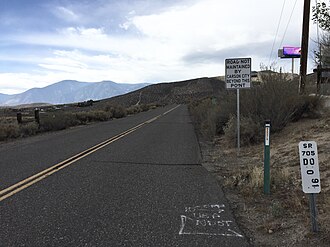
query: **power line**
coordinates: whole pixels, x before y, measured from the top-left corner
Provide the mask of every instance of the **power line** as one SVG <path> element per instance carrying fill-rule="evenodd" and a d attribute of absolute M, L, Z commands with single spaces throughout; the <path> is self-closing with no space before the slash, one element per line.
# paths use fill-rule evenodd
<path fill-rule="evenodd" d="M 279 21 L 277 27 L 276 34 L 275 34 L 272 46 L 271 51 L 269 58 L 268 64 L 270 67 L 270 63 L 273 52 L 277 37 L 280 25 L 282 19 L 283 11 L 285 6 L 286 0 L 284 0 L 283 3 L 280 16 Z"/>
<path fill-rule="evenodd" d="M 286 34 L 288 27 L 291 21 L 292 16 L 296 6 L 297 0 L 296 0 L 294 4 L 293 8 L 291 12 L 290 17 L 287 24 L 282 38 L 279 48 L 281 48 Z"/>

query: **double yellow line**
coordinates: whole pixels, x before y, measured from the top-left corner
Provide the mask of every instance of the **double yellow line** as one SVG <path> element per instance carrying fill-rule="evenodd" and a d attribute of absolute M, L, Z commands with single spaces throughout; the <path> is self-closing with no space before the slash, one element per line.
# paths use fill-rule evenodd
<path fill-rule="evenodd" d="M 90 148 L 67 159 L 40 172 L 21 181 L 7 188 L 0 191 L 0 202 L 8 198 L 36 183 L 61 170 L 91 154 L 122 138 L 141 128 L 145 125 L 151 123 L 161 117 L 165 115 L 179 107 L 179 105 L 159 115 L 140 124 L 106 140 Z"/>

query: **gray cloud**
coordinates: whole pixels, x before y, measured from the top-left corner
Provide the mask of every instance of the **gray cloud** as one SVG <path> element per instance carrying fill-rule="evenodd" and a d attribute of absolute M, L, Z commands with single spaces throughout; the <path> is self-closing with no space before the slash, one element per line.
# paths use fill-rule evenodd
<path fill-rule="evenodd" d="M 195 52 L 188 54 L 182 58 L 184 62 L 189 64 L 194 63 L 223 63 L 226 58 L 237 57 L 256 57 L 254 56 L 268 58 L 271 51 L 271 41 L 266 41 L 268 42 L 252 43 L 246 44 L 233 47 L 230 47 L 219 50 L 207 50 L 203 51 Z M 273 52 L 277 54 L 277 50 Z"/>

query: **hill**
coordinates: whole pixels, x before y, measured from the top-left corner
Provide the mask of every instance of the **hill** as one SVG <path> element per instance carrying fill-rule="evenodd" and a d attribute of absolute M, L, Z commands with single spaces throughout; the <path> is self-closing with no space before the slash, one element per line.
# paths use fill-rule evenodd
<path fill-rule="evenodd" d="M 203 78 L 199 78 L 176 82 L 154 84 L 138 90 L 119 96 L 108 99 L 101 101 L 104 103 L 108 103 L 119 104 L 124 106 L 128 106 L 138 104 L 149 104 L 153 103 L 162 104 L 171 104 L 178 103 L 176 104 L 188 103 L 194 100 L 200 99 L 206 97 L 211 97 L 216 96 L 225 89 L 225 82 L 215 77 L 208 78 L 207 76 Z"/>
<path fill-rule="evenodd" d="M 2 94 L 0 92 L 0 102 L 8 100 L 10 97 L 10 95 Z"/>

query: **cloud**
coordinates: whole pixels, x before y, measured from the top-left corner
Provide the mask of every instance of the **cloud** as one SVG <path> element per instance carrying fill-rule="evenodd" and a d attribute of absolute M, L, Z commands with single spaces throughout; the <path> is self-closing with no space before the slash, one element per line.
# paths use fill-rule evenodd
<path fill-rule="evenodd" d="M 108 69 L 111 62 L 111 57 L 108 55 L 91 55 L 85 54 L 78 50 L 73 50 L 69 51 L 65 50 L 57 50 L 52 53 L 55 56 L 44 59 L 43 63 L 40 63 L 39 66 L 50 70 L 54 70 L 67 73 L 77 73 L 83 70 L 89 70 L 91 69 L 95 70 L 99 70 Z"/>
<path fill-rule="evenodd" d="M 53 12 L 57 18 L 64 20 L 68 22 L 76 22 L 80 20 L 80 17 L 78 15 L 68 8 L 61 6 L 59 6 L 55 8 Z"/>
<path fill-rule="evenodd" d="M 185 42 L 184 45 L 189 46 L 210 45 L 217 46 L 218 48 L 227 46 L 230 39 L 230 45 L 240 44 L 249 41 L 253 37 L 254 40 L 261 40 L 271 38 L 272 36 L 269 30 L 263 28 L 263 32 L 257 31 L 266 25 L 261 22 L 255 22 L 255 20 L 262 17 L 255 16 L 251 16 L 251 12 L 246 10 L 253 6 L 253 2 L 259 2 L 259 6 L 262 5 L 260 1 L 228 1 L 228 3 L 221 1 L 221 3 L 217 0 L 203 0 L 191 6 L 181 6 L 162 13 L 143 16 L 136 16 L 132 21 L 135 26 L 145 35 L 158 39 L 163 39 L 167 41 L 174 41 Z M 242 6 L 238 9 L 236 4 Z"/>
<path fill-rule="evenodd" d="M 132 23 L 130 21 L 126 21 L 126 22 L 119 24 L 119 27 L 127 31 L 131 26 Z"/>
<path fill-rule="evenodd" d="M 125 82 L 129 83 L 136 82 L 148 81 L 156 78 L 156 75 L 167 70 L 165 64 L 155 61 L 151 61 L 144 59 L 140 59 L 137 57 L 119 55 L 121 56 L 103 53 L 97 53 L 91 54 L 88 52 L 84 52 L 77 50 L 55 50 L 52 56 L 44 59 L 42 63 L 39 64 L 40 67 L 56 73 L 61 73 L 71 78 L 79 78 L 79 80 L 100 80 L 109 79 L 120 82 Z"/>
<path fill-rule="evenodd" d="M 81 38 L 85 38 L 89 39 L 92 38 L 96 39 L 98 38 L 102 38 L 106 37 L 105 33 L 104 32 L 104 28 L 93 28 L 75 27 L 71 27 L 64 29 L 60 30 L 60 33 L 62 33 L 65 35 L 76 36 L 80 36 Z"/>
<path fill-rule="evenodd" d="M 237 57 L 252 57 L 257 58 L 257 57 L 261 58 L 269 56 L 269 47 L 271 46 L 271 42 L 260 42 L 258 43 L 252 43 L 244 44 L 232 47 L 227 47 L 223 49 L 217 50 L 207 50 L 194 52 L 190 53 L 183 57 L 183 61 L 187 63 L 222 63 L 226 58 Z"/>
<path fill-rule="evenodd" d="M 52 81 L 57 76 L 55 75 L 48 75 L 40 74 L 32 73 L 34 74 L 28 73 L 0 73 L 0 83 L 1 93 L 9 94 L 13 94 L 20 93 L 34 87 L 42 87 L 46 86 L 50 84 L 50 80 Z M 48 76 L 48 81 L 47 79 Z"/>
<path fill-rule="evenodd" d="M 269 22 L 260 22 L 259 19 L 263 19 L 268 20 L 274 14 L 274 10 L 266 7 L 267 3 L 258 0 L 244 1 L 239 0 L 226 2 L 214 0 L 203 0 L 189 6 L 179 6 L 162 13 L 142 16 L 136 16 L 131 19 L 131 25 L 133 25 L 145 36 L 163 48 L 167 54 L 173 54 L 173 59 L 184 62 L 187 67 L 197 63 L 204 66 L 210 66 L 206 63 L 222 62 L 225 57 L 229 57 L 250 55 L 265 55 L 266 51 L 270 52 L 270 46 L 273 36 L 273 31 L 269 27 Z M 250 10 L 252 6 L 259 6 L 263 11 L 253 16 Z"/>
<path fill-rule="evenodd" d="M 113 80 L 119 82 L 149 82 L 172 81 L 205 76 L 214 76 L 224 74 L 224 58 L 250 56 L 255 70 L 259 69 L 259 64 L 268 62 L 269 55 L 274 37 L 278 18 L 282 5 L 276 1 L 252 0 L 248 1 L 244 0 L 223 1 L 215 0 L 173 0 L 169 1 L 159 0 L 152 1 L 146 0 L 135 1 L 131 0 L 115 1 L 99 0 L 97 1 L 82 1 L 76 4 L 72 1 L 60 1 L 67 4 L 59 6 L 52 4 L 49 10 L 52 14 L 53 18 L 63 20 L 56 23 L 50 28 L 41 32 L 37 29 L 32 29 L 27 32 L 15 32 L 0 37 L 0 44 L 13 43 L 20 46 L 22 50 L 28 50 L 21 58 L 15 53 L 15 61 L 26 62 L 23 57 L 34 59 L 35 70 L 30 72 L 30 76 L 20 74 L 16 77 L 12 75 L 3 78 L 13 82 L 30 80 L 32 85 L 42 85 L 64 79 L 73 79 L 89 81 L 106 80 Z M 300 41 L 302 4 L 298 3 L 284 41 L 285 45 L 299 45 Z M 292 9 L 291 3 L 287 3 L 287 7 L 283 16 L 289 16 Z M 276 59 L 278 42 L 274 47 L 273 58 Z M 283 28 L 282 27 L 276 41 L 281 41 Z M 282 21 L 284 28 L 288 21 L 284 18 Z M 280 61 L 279 63 L 287 65 L 290 61 Z M 0 62 L 6 60 L 0 56 Z M 30 65 L 34 62 L 29 60 Z M 38 53 L 43 50 L 43 54 Z"/>
<path fill-rule="evenodd" d="M 205 0 L 201 1 L 194 1 L 189 6 L 186 0 L 178 5 L 171 5 L 161 11 L 154 14 L 140 15 L 141 11 L 131 10 L 127 12 L 126 21 L 117 24 L 124 31 L 115 35 L 107 33 L 108 29 L 104 26 L 86 28 L 82 26 L 74 27 L 75 26 L 57 29 L 58 33 L 32 33 L 27 36 L 16 37 L 17 39 L 28 44 L 50 46 L 67 49 L 81 49 L 120 55 L 129 59 L 148 60 L 154 60 L 164 64 L 179 64 L 183 57 L 186 63 L 193 54 L 214 54 L 232 50 L 242 54 L 238 50 L 250 43 L 270 43 L 273 38 L 273 29 L 268 26 L 275 21 L 258 21 L 258 19 L 269 20 L 274 14 L 274 9 L 267 8 L 265 1 L 256 0 L 246 1 L 237 0 L 233 3 L 214 0 Z M 250 11 L 246 11 L 252 6 L 258 6 L 265 11 L 252 16 Z M 57 8 L 71 17 L 74 13 L 63 7 Z M 125 33 L 130 29 L 134 29 L 137 33 Z M 193 58 L 190 62 L 198 61 Z M 104 6 L 104 11 L 108 8 Z"/>

